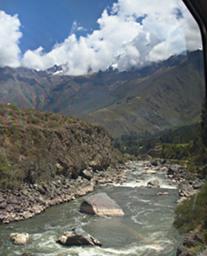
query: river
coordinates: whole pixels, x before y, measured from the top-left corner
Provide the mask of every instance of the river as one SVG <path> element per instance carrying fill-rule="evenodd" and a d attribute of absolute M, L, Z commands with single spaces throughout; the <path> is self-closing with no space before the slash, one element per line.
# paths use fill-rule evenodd
<path fill-rule="evenodd" d="M 175 256 L 180 237 L 173 226 L 175 208 L 178 197 L 178 192 L 175 186 L 170 185 L 164 172 L 158 171 L 155 173 L 147 168 L 145 162 L 130 162 L 127 166 L 129 175 L 127 182 L 121 185 L 110 185 L 98 187 L 95 192 L 105 192 L 119 204 L 123 209 L 125 213 L 125 217 L 105 218 L 89 216 L 79 213 L 79 209 L 82 198 L 78 199 L 71 202 L 50 208 L 43 213 L 30 219 L 23 221 L 0 226 L 0 255 L 5 256 L 14 256 L 29 253 L 33 256 L 133 256 Z M 78 247 L 68 248 L 59 245 L 55 242 L 58 236 L 76 226 L 80 226 L 103 243 L 103 248 L 82 248 Z M 28 232 L 32 237 L 32 242 L 24 247 L 14 246 L 9 240 L 9 234 L 13 232 Z M 147 188 L 146 186 L 148 181 L 155 178 L 160 180 L 161 188 Z M 164 195 L 159 195 L 159 192 L 168 192 Z"/>

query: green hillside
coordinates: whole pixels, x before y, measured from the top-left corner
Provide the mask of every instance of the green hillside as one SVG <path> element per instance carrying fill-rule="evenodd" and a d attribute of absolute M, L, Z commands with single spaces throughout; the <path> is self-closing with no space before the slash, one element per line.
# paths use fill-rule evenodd
<path fill-rule="evenodd" d="M 38 183 L 47 180 L 53 180 L 56 176 L 61 175 L 69 178 L 77 178 L 81 170 L 90 166 L 95 170 L 107 168 L 113 161 L 116 161 L 116 153 L 113 149 L 111 139 L 108 135 L 102 128 L 90 125 L 79 120 L 66 117 L 57 114 L 49 113 L 43 113 L 32 110 L 23 111 L 11 106 L 0 105 L 0 186 L 4 188 L 9 187 L 13 188 L 23 183 Z"/>

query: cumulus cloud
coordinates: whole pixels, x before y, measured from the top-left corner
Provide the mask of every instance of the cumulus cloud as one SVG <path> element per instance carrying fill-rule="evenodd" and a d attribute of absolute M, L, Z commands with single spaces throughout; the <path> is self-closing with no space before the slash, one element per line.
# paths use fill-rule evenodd
<path fill-rule="evenodd" d="M 62 43 L 54 45 L 53 49 L 49 52 L 45 52 L 42 46 L 35 50 L 27 50 L 21 60 L 21 65 L 39 70 L 44 70 L 56 65 L 62 65 L 66 74 L 73 75 L 80 75 L 101 70 L 105 70 L 111 66 L 120 70 L 120 71 L 129 69 L 133 67 L 141 67 L 149 64 L 149 63 L 163 60 L 173 55 L 182 53 L 188 50 L 195 50 L 201 47 L 201 39 L 198 27 L 181 0 L 123 0 L 119 0 L 109 9 L 104 10 L 101 16 L 97 21 L 100 28 L 85 36 L 77 37 L 75 33 L 83 29 L 76 20 L 72 26 L 70 35 Z M 18 45 L 18 39 L 15 44 Z"/>
<path fill-rule="evenodd" d="M 19 41 L 22 35 L 21 31 L 20 33 L 20 28 L 21 24 L 17 16 L 11 16 L 7 14 L 3 11 L 0 11 L 0 67 L 7 66 L 16 67 L 20 65 L 20 54 Z"/>

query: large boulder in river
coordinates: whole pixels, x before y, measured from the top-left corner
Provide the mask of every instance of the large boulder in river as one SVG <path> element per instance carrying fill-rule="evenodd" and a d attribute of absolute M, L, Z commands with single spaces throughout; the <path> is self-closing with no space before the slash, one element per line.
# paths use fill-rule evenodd
<path fill-rule="evenodd" d="M 102 244 L 97 240 L 89 234 L 84 231 L 85 230 L 79 229 L 74 229 L 71 231 L 65 232 L 63 235 L 58 238 L 57 243 L 58 243 L 65 246 L 102 246 Z"/>
<path fill-rule="evenodd" d="M 112 199 L 105 193 L 99 193 L 94 195 L 93 195 L 86 198 L 82 203 L 80 207 L 80 212 L 93 215 L 102 216 L 124 216 L 124 212 L 116 202 Z"/>
<path fill-rule="evenodd" d="M 10 236 L 10 240 L 16 245 L 25 245 L 29 242 L 30 238 L 30 237 L 28 233 L 11 233 Z"/>

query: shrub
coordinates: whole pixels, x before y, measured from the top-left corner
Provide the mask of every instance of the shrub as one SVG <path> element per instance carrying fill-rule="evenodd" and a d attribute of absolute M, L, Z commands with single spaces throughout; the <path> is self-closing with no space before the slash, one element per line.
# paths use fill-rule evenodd
<path fill-rule="evenodd" d="M 176 159 L 180 160 L 189 158 L 191 155 L 191 147 L 192 147 L 191 143 L 187 144 L 166 144 L 162 145 L 162 150 L 161 157 L 163 158 L 172 159 Z"/>
<path fill-rule="evenodd" d="M 207 181 L 206 183 L 198 194 L 196 194 L 191 198 L 185 201 L 177 207 L 176 211 L 175 226 L 182 232 L 188 232 L 195 229 L 200 225 L 203 227 L 207 235 L 207 185 Z"/>

